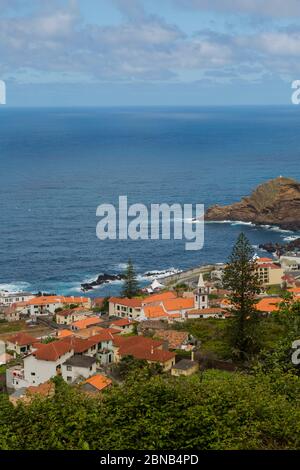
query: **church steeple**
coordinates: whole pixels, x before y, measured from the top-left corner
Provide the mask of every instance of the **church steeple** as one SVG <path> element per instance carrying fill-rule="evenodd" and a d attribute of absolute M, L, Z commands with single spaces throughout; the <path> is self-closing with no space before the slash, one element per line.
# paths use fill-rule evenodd
<path fill-rule="evenodd" d="M 205 285 L 202 272 L 201 274 L 200 272 L 198 281 L 197 288 L 194 294 L 194 298 L 195 308 L 198 309 L 203 309 L 208 307 L 208 289 Z"/>

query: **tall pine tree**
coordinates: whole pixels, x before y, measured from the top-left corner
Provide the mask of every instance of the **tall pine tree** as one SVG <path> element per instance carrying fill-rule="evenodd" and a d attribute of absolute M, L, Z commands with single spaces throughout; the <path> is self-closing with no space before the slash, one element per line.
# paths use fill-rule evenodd
<path fill-rule="evenodd" d="M 139 291 L 139 286 L 134 269 L 133 265 L 130 259 L 129 259 L 127 267 L 125 273 L 125 277 L 122 292 L 122 296 L 124 297 L 131 298 L 137 295 Z"/>
<path fill-rule="evenodd" d="M 231 305 L 230 312 L 233 315 L 229 323 L 229 328 L 228 333 L 234 356 L 241 360 L 248 360 L 259 350 L 259 315 L 256 306 L 257 301 L 256 296 L 261 292 L 261 282 L 255 268 L 255 262 L 251 245 L 245 235 L 241 233 L 234 247 L 227 266 L 226 265 L 223 281 L 223 286 L 230 290 L 229 300 Z"/>

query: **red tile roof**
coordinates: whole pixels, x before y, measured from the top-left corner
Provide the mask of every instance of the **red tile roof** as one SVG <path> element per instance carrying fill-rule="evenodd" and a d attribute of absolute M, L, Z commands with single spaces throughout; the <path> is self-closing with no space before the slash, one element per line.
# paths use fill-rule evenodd
<path fill-rule="evenodd" d="M 114 339 L 114 344 L 118 349 L 118 354 L 123 357 L 130 355 L 136 358 L 153 362 L 165 362 L 175 357 L 175 354 L 169 351 L 165 351 L 157 348 L 162 347 L 163 341 L 151 340 L 153 339 L 141 336 L 126 337 L 128 338 L 116 337 Z"/>
<path fill-rule="evenodd" d="M 120 318 L 122 319 L 115 320 L 110 324 L 113 326 L 119 326 L 119 327 L 132 325 L 133 323 L 132 321 L 126 318 Z"/>
<path fill-rule="evenodd" d="M 37 339 L 30 335 L 26 333 L 18 333 L 14 335 L 9 337 L 7 340 L 8 341 L 15 344 L 20 346 L 31 345 L 37 341 Z"/>
<path fill-rule="evenodd" d="M 61 340 L 52 342 L 47 344 L 40 344 L 37 349 L 33 354 L 38 360 L 53 361 L 57 361 L 60 357 L 73 350 L 74 346 L 72 345 L 70 340 L 74 338 L 66 338 Z"/>

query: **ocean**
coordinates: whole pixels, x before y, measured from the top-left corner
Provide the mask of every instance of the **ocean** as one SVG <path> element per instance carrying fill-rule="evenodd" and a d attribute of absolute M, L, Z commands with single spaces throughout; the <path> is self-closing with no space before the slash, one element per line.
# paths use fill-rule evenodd
<path fill-rule="evenodd" d="M 128 195 L 128 203 L 183 203 L 212 205 L 234 203 L 264 181 L 282 175 L 300 179 L 300 150 L 298 138 L 300 127 L 300 109 L 296 106 L 270 107 L 74 108 L 50 108 L 20 109 L 1 106 L 0 112 L 0 289 L 56 292 L 60 294 L 79 295 L 81 283 L 96 278 L 99 273 L 121 273 L 130 257 L 141 281 L 145 282 L 143 274 L 150 270 L 184 269 L 198 265 L 226 261 L 239 232 L 244 231 L 257 252 L 259 243 L 271 241 L 283 241 L 298 234 L 272 229 L 236 223 L 205 224 L 205 245 L 201 251 L 185 251 L 185 240 L 101 241 L 96 237 L 96 207 L 102 203 L 117 203 L 119 195 Z M 93 290 L 89 295 L 98 296 L 117 294 L 122 283 L 116 282 Z"/>

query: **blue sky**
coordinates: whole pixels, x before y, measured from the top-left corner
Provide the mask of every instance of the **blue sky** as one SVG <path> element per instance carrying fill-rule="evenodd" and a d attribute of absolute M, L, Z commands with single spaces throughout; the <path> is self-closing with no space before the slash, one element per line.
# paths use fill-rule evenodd
<path fill-rule="evenodd" d="M 291 99 L 291 82 L 300 78 L 300 0 L 72 0 L 0 0 L 0 79 L 6 80 L 8 105 L 16 106 L 83 105 L 115 106 L 120 105 L 211 105 L 242 104 L 289 104 Z"/>

